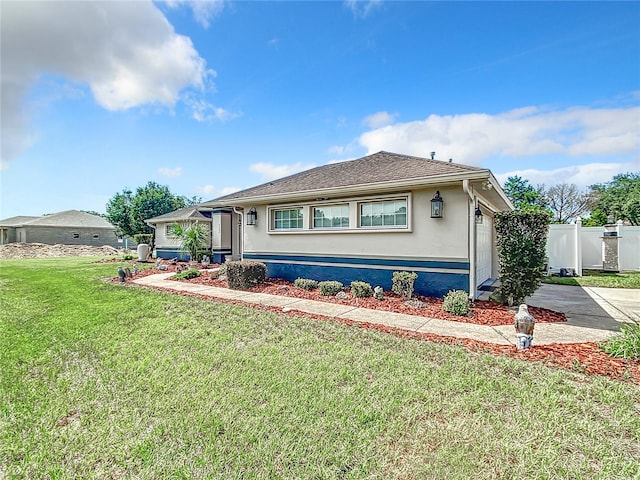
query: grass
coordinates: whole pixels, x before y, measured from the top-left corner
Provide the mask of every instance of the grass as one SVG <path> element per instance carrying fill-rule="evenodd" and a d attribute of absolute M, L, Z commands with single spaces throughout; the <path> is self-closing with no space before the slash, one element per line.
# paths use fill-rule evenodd
<path fill-rule="evenodd" d="M 621 327 L 621 332 L 612 337 L 602 345 L 602 349 L 611 356 L 628 359 L 636 360 L 640 360 L 640 324 L 636 323 L 631 324 L 626 324 Z"/>
<path fill-rule="evenodd" d="M 544 277 L 543 282 L 551 284 L 572 285 L 576 286 L 597 287 L 624 288 L 640 288 L 640 272 L 611 273 L 607 273 L 594 270 L 583 270 L 583 277 L 564 277 L 554 276 Z"/>
<path fill-rule="evenodd" d="M 252 309 L 110 283 L 101 278 L 115 276 L 115 264 L 93 264 L 85 259 L 0 260 L 0 478 L 56 479 L 93 478 L 173 478 L 268 479 L 272 478 L 363 479 L 402 478 L 440 479 L 539 478 L 637 478 L 640 474 L 640 386 L 548 368 L 540 364 L 471 353 L 461 348 L 405 339 L 325 321 L 289 317 Z"/>

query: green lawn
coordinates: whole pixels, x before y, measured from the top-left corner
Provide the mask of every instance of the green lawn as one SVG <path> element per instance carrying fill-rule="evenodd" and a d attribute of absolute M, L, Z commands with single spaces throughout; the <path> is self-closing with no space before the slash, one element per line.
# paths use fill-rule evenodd
<path fill-rule="evenodd" d="M 640 386 L 546 367 L 540 364 L 471 353 L 461 348 L 402 338 L 325 321 L 282 316 L 258 310 L 103 282 L 102 278 L 116 275 L 116 264 L 94 264 L 82 259 L 0 260 L 0 478 L 53 479 L 81 478 L 362 479 L 633 478 L 640 476 Z"/>
<path fill-rule="evenodd" d="M 608 273 L 592 270 L 583 270 L 583 277 L 561 277 L 555 276 L 545 277 L 543 280 L 544 283 L 580 286 L 599 287 L 626 288 L 640 288 L 640 272 Z"/>

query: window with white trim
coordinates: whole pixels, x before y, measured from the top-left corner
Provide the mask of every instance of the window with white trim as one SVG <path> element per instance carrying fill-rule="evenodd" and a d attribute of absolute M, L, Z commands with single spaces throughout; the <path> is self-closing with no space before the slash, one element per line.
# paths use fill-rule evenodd
<path fill-rule="evenodd" d="M 165 227 L 165 236 L 168 237 L 174 237 L 175 235 L 173 229 L 173 228 L 175 224 L 166 224 Z"/>
<path fill-rule="evenodd" d="M 276 209 L 272 210 L 273 226 L 274 230 L 303 229 L 303 219 L 302 208 L 289 208 L 287 209 Z"/>
<path fill-rule="evenodd" d="M 349 204 L 341 204 L 339 205 L 334 205 L 313 207 L 313 228 L 349 228 Z"/>
<path fill-rule="evenodd" d="M 359 227 L 407 227 L 407 198 L 402 199 L 396 199 L 379 201 L 365 202 L 359 203 Z"/>

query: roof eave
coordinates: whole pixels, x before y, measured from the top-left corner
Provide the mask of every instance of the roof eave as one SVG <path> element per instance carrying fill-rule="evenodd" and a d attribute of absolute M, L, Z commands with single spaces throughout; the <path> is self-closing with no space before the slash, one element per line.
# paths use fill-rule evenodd
<path fill-rule="evenodd" d="M 472 172 L 466 172 L 392 181 L 357 185 L 342 187 L 326 188 L 278 194 L 263 195 L 215 200 L 202 203 L 210 207 L 234 205 L 262 204 L 276 201 L 280 202 L 294 200 L 303 200 L 336 195 L 342 196 L 365 193 L 373 191 L 379 192 L 420 187 L 430 187 L 451 184 L 463 179 L 476 180 L 490 178 L 490 170 L 483 169 Z"/>

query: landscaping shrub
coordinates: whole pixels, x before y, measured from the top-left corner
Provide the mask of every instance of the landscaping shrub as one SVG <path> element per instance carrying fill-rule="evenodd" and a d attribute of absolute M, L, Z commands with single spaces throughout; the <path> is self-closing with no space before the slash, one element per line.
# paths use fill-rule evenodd
<path fill-rule="evenodd" d="M 185 280 L 199 277 L 201 274 L 200 270 L 195 269 L 189 269 L 174 275 L 173 278 L 177 280 Z"/>
<path fill-rule="evenodd" d="M 240 261 L 232 261 L 226 262 L 226 272 L 229 288 L 234 289 L 247 289 L 264 282 L 266 278 L 266 266 L 264 263 L 250 260 L 244 260 Z"/>
<path fill-rule="evenodd" d="M 620 333 L 612 337 L 603 343 L 601 347 L 606 353 L 614 357 L 622 358 L 632 360 L 640 360 L 640 323 L 622 325 Z"/>
<path fill-rule="evenodd" d="M 318 287 L 318 281 L 310 279 L 298 278 L 294 281 L 294 286 L 300 288 L 310 291 Z"/>
<path fill-rule="evenodd" d="M 408 299 L 412 298 L 414 291 L 414 283 L 417 278 L 417 274 L 414 272 L 401 271 L 393 272 L 392 283 L 392 291 L 398 295 Z"/>
<path fill-rule="evenodd" d="M 470 305 L 468 293 L 462 290 L 452 290 L 446 294 L 443 300 L 442 309 L 446 312 L 460 316 L 467 316 L 470 311 Z"/>
<path fill-rule="evenodd" d="M 350 285 L 353 296 L 357 298 L 362 298 L 369 297 L 373 296 L 373 290 L 370 284 L 362 281 L 353 281 Z"/>
<path fill-rule="evenodd" d="M 134 255 L 129 254 L 125 254 L 123 257 L 124 262 L 125 261 L 132 260 L 135 258 Z"/>
<path fill-rule="evenodd" d="M 153 239 L 153 235 L 151 234 L 134 234 L 133 237 L 134 241 L 138 244 L 146 244 L 151 245 Z"/>
<path fill-rule="evenodd" d="M 322 296 L 334 296 L 338 293 L 343 290 L 344 285 L 338 281 L 323 281 L 318 283 L 318 287 Z"/>
<path fill-rule="evenodd" d="M 516 211 L 514 212 L 500 212 L 496 214 L 495 219 L 497 238 L 497 245 L 500 267 L 500 286 L 497 290 L 495 297 L 510 306 L 522 303 L 526 297 L 534 293 L 539 286 L 545 273 L 546 247 L 548 228 L 550 216 L 546 213 L 531 213 Z"/>

